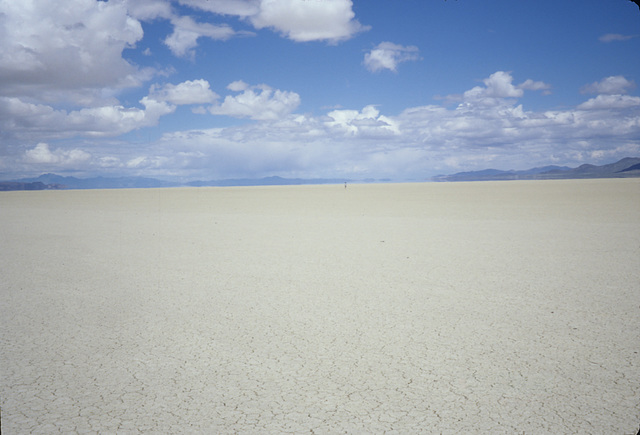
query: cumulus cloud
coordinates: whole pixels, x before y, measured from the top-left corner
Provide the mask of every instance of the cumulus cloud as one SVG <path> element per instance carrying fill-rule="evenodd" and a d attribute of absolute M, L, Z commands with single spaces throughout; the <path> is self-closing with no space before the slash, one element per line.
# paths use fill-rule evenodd
<path fill-rule="evenodd" d="M 517 98 L 522 97 L 524 90 L 513 85 L 513 78 L 510 73 L 502 71 L 498 71 L 482 81 L 485 86 L 477 86 L 463 93 L 462 99 L 466 104 L 485 105 L 493 105 L 500 104 L 504 98 Z"/>
<path fill-rule="evenodd" d="M 241 80 L 238 80 L 231 83 L 227 86 L 227 90 L 228 89 L 235 92 L 239 92 L 244 91 L 250 87 L 248 84 Z"/>
<path fill-rule="evenodd" d="M 611 76 L 605 78 L 600 81 L 592 83 L 581 88 L 581 93 L 586 93 L 610 95 L 621 94 L 625 94 L 636 87 L 635 83 L 626 79 L 624 76 Z"/>
<path fill-rule="evenodd" d="M 125 48 L 132 47 L 143 37 L 143 31 L 140 22 L 128 15 L 125 5 L 120 2 L 97 2 L 93 0 L 67 0 L 63 8 L 56 2 L 40 1 L 36 2 L 14 1 L 3 1 L 0 23 L 3 33 L 0 48 L 0 92 L 4 95 L 26 95 L 44 101 L 52 91 L 57 91 L 56 98 L 64 94 L 66 99 L 88 99 L 87 89 L 98 89 L 106 87 L 120 88 L 140 85 L 146 73 L 140 71 L 121 56 Z"/>
<path fill-rule="evenodd" d="M 167 84 L 162 86 L 152 85 L 150 92 L 150 96 L 158 101 L 165 101 L 176 105 L 199 104 L 212 103 L 220 97 L 211 90 L 209 82 L 200 78 L 199 80 L 187 81 L 177 84 L 179 85 Z"/>
<path fill-rule="evenodd" d="M 290 174 L 324 176 L 405 176 L 409 178 L 424 179 L 435 170 L 443 172 L 480 169 L 493 165 L 520 168 L 548 164 L 550 160 L 560 164 L 568 164 L 640 153 L 640 98 L 628 96 L 599 96 L 575 108 L 538 112 L 527 111 L 517 100 L 525 90 L 546 90 L 549 85 L 529 79 L 516 87 L 509 73 L 497 72 L 483 81 L 484 86 L 465 94 L 472 99 L 483 98 L 492 100 L 494 104 L 474 105 L 470 109 L 464 105 L 451 109 L 435 105 L 409 108 L 396 115 L 382 114 L 380 108 L 371 105 L 358 110 L 343 109 L 331 110 L 324 116 L 291 115 L 270 123 L 257 123 L 229 128 L 176 133 L 162 138 L 168 144 L 192 145 L 205 155 L 200 157 L 223 176 L 245 176 L 243 162 L 250 162 L 251 170 L 269 174 L 285 170 Z M 213 154 L 228 165 L 214 161 Z"/>
<path fill-rule="evenodd" d="M 510 102 L 504 100 L 521 98 L 525 90 L 530 91 L 541 91 L 545 95 L 550 94 L 551 85 L 540 81 L 536 81 L 529 79 L 518 85 L 513 84 L 513 78 L 510 72 L 498 71 L 483 80 L 484 86 L 478 86 L 466 91 L 461 95 L 450 95 L 444 98 L 449 101 L 462 101 L 462 107 L 469 108 L 475 106 L 491 106 L 502 105 Z"/>
<path fill-rule="evenodd" d="M 122 106 L 108 106 L 93 108 L 85 108 L 65 114 L 61 119 L 68 127 L 67 132 L 76 132 L 92 136 L 111 136 L 125 133 L 142 127 L 156 125 L 160 117 L 175 111 L 175 107 L 162 101 L 157 101 L 148 97 L 144 97 L 139 101 L 145 108 L 126 108 Z"/>
<path fill-rule="evenodd" d="M 352 109 L 329 110 L 325 115 L 292 114 L 267 122 L 257 122 L 223 128 L 181 131 L 167 133 L 148 149 L 135 151 L 139 154 L 124 162 L 126 166 L 142 171 L 171 170 L 192 178 L 208 179 L 274 175 L 312 177 L 404 177 L 408 179 L 425 180 L 431 175 L 455 171 L 481 169 L 491 166 L 523 168 L 546 164 L 551 160 L 559 164 L 576 164 L 637 154 L 640 150 L 637 138 L 640 134 L 640 100 L 627 103 L 589 108 L 579 107 L 562 110 L 535 112 L 527 111 L 511 97 L 503 98 L 503 104 L 492 106 L 479 106 L 472 110 L 450 109 L 435 105 L 409 108 L 398 114 L 383 114 L 381 108 L 370 105 L 358 110 Z"/>
<path fill-rule="evenodd" d="M 640 97 L 636 97 L 625 95 L 598 95 L 598 96 L 583 103 L 578 106 L 578 109 L 588 110 L 601 109 L 622 109 L 634 107 L 640 107 Z"/>
<path fill-rule="evenodd" d="M 151 176 L 170 174 L 188 179 L 230 178 L 275 175 L 298 177 L 397 178 L 424 180 L 432 175 L 491 167 L 522 169 L 550 163 L 574 165 L 640 154 L 640 97 L 618 94 L 600 94 L 576 106 L 560 110 L 528 111 L 519 100 L 527 91 L 547 91 L 545 82 L 527 80 L 516 86 L 510 73 L 498 71 L 461 95 L 462 104 L 454 108 L 438 105 L 411 107 L 398 113 L 386 113 L 384 107 L 371 105 L 360 108 L 325 109 L 326 113 L 319 115 L 294 113 L 300 97 L 293 92 L 280 91 L 264 85 L 253 86 L 238 79 L 227 86 L 231 95 L 209 107 L 210 113 L 253 119 L 257 121 L 220 128 L 168 132 L 156 141 L 144 141 L 133 150 L 122 145 L 114 156 L 114 148 L 95 146 L 85 149 L 76 145 L 47 146 L 48 138 L 74 134 L 84 137 L 124 132 L 155 122 L 182 102 L 193 101 L 191 91 L 209 89 L 208 82 L 195 80 L 169 86 L 156 86 L 140 103 L 140 107 L 104 106 L 69 112 L 12 98 L 0 98 L 0 132 L 13 131 L 30 140 L 28 149 L 16 152 L 14 157 L 3 155 L 0 166 L 19 165 L 38 171 L 66 162 L 69 168 L 91 168 L 115 175 L 130 173 Z"/>
<path fill-rule="evenodd" d="M 142 98 L 140 102 L 145 108 L 126 108 L 120 105 L 83 108 L 78 110 L 70 111 L 59 110 L 47 105 L 25 102 L 18 98 L 6 97 L 0 97 L 0 127 L 3 137 L 28 139 L 41 136 L 59 138 L 79 135 L 94 136 L 113 136 L 125 133 L 146 126 L 156 125 L 160 117 L 173 112 L 176 107 L 163 101 L 158 101 L 148 97 Z"/>
<path fill-rule="evenodd" d="M 28 163 L 37 164 L 57 164 L 57 166 L 70 166 L 85 162 L 91 159 L 91 154 L 79 149 L 63 150 L 65 149 L 57 149 L 52 152 L 47 143 L 39 143 L 32 149 L 26 150 L 23 157 L 23 160 Z"/>
<path fill-rule="evenodd" d="M 288 91 L 275 90 L 266 85 L 260 85 L 251 87 L 241 81 L 235 81 L 228 86 L 229 89 L 241 93 L 234 96 L 226 96 L 222 103 L 209 107 L 209 113 L 217 115 L 224 115 L 241 118 L 250 118 L 256 120 L 277 120 L 287 115 L 297 108 L 300 103 L 300 97 L 297 93 Z"/>
<path fill-rule="evenodd" d="M 351 38 L 354 34 L 368 29 L 353 18 L 356 16 L 352 9 L 352 0 L 333 0 L 311 1 L 289 0 L 261 0 L 256 14 L 250 16 L 250 21 L 257 29 L 272 28 L 288 38 L 299 42 L 324 40 L 334 43 Z"/>
<path fill-rule="evenodd" d="M 207 37 L 216 40 L 226 40 L 237 35 L 247 35 L 247 32 L 235 32 L 228 24 L 216 25 L 208 23 L 198 23 L 188 16 L 183 16 L 172 19 L 172 23 L 174 27 L 173 33 L 165 39 L 165 43 L 175 55 L 181 57 L 194 55 L 193 49 L 197 46 L 197 40 L 202 37 Z"/>
<path fill-rule="evenodd" d="M 190 7 L 199 9 L 218 14 L 230 15 L 244 17 L 255 15 L 260 12 L 260 2 L 256 0 L 217 0 L 213 1 L 191 0 L 179 0 L 179 3 Z"/>
<path fill-rule="evenodd" d="M 126 161 L 124 167 L 131 169 L 152 169 L 161 168 L 170 158 L 163 156 L 139 156 Z"/>
<path fill-rule="evenodd" d="M 230 26 L 226 24 L 199 23 L 189 16 L 179 14 L 172 6 L 170 0 L 125 0 L 126 9 L 131 16 L 139 20 L 148 21 L 156 19 L 165 19 L 170 21 L 173 26 L 173 31 L 164 41 L 165 45 L 178 57 L 195 57 L 194 49 L 197 45 L 200 38 L 210 38 L 216 40 L 226 40 L 232 37 L 253 35 L 253 32 L 241 31 L 236 31 Z M 198 0 L 179 0 L 180 4 L 196 9 L 204 10 L 218 14 L 244 16 L 258 12 L 255 1 L 231 0 L 202 1 Z"/>
<path fill-rule="evenodd" d="M 637 36 L 638 35 L 628 35 L 616 34 L 608 33 L 610 34 L 605 34 L 599 37 L 599 41 L 606 43 L 608 43 L 616 41 L 625 41 L 633 38 Z"/>
<path fill-rule="evenodd" d="M 640 106 L 603 110 L 587 110 L 575 108 L 562 111 L 528 112 L 520 105 L 506 104 L 469 111 L 433 106 L 412 107 L 396 115 L 382 114 L 379 108 L 367 106 L 359 110 L 331 110 L 324 116 L 292 115 L 270 123 L 253 123 L 235 127 L 167 133 L 159 143 L 171 156 L 177 150 L 198 154 L 180 156 L 182 166 L 196 173 L 214 174 L 220 178 L 276 174 L 290 176 L 317 177 L 403 177 L 423 180 L 439 172 L 481 169 L 491 166 L 525 168 L 549 163 L 550 159 L 561 164 L 592 162 L 596 159 L 638 154 L 640 147 L 636 139 L 640 133 Z"/>
<path fill-rule="evenodd" d="M 412 46 L 404 46 L 388 42 L 382 42 L 364 56 L 364 64 L 369 71 L 375 72 L 386 69 L 396 72 L 398 64 L 403 62 L 420 60 L 418 47 Z"/>
<path fill-rule="evenodd" d="M 531 79 L 527 79 L 526 81 L 516 87 L 519 89 L 535 91 L 543 91 L 543 94 L 550 94 L 551 85 L 545 83 L 541 81 L 534 81 Z"/>
<path fill-rule="evenodd" d="M 195 9 L 209 12 L 220 15 L 237 16 L 249 22 L 257 29 L 269 28 L 292 40 L 300 42 L 313 41 L 326 41 L 334 43 L 351 38 L 354 34 L 369 29 L 356 21 L 351 0 L 232 0 L 205 1 L 201 0 L 177 0 L 180 4 Z M 199 38 L 206 37 L 217 40 L 226 40 L 235 36 L 247 36 L 255 34 L 247 31 L 236 31 L 227 24 L 197 23 L 189 16 L 176 14 L 167 0 L 128 0 L 127 5 L 133 17 L 143 20 L 159 18 L 170 19 L 174 30 L 164 41 L 175 56 L 182 57 L 194 57 Z"/>
<path fill-rule="evenodd" d="M 358 32 L 365 31 L 370 27 L 361 25 L 355 18 L 352 0 L 217 0 L 213 1 L 193 0 L 177 0 L 180 4 L 188 7 L 221 15 L 237 16 L 247 20 L 257 29 L 270 28 L 290 39 L 298 42 L 315 41 L 326 41 L 334 43 L 351 38 Z"/>
<path fill-rule="evenodd" d="M 325 122 L 328 126 L 337 128 L 352 135 L 386 136 L 390 134 L 399 134 L 398 124 L 390 118 L 380 114 L 379 110 L 372 105 L 364 107 L 361 111 L 353 110 L 333 110 L 326 115 L 332 120 Z"/>
<path fill-rule="evenodd" d="M 174 14 L 169 0 L 124 0 L 128 11 L 131 16 L 137 19 L 146 21 L 160 18 L 167 19 L 171 18 Z"/>

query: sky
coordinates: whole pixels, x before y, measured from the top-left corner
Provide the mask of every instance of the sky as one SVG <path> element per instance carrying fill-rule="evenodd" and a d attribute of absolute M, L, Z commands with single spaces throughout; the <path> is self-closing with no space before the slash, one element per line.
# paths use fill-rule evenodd
<path fill-rule="evenodd" d="M 626 156 L 640 156 L 640 8 L 628 0 L 252 0 L 0 0 L 0 179 L 15 179 L 49 173 L 80 177 L 144 176 L 173 181 L 209 180 L 277 176 L 295 178 L 389 179 L 395 181 L 424 181 L 435 175 L 492 168 L 507 170 L 552 165 L 608 164 Z"/>

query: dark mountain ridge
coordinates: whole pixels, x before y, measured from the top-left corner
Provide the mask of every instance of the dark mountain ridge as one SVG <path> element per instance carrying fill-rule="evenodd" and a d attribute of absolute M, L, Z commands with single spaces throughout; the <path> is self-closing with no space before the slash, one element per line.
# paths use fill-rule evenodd
<path fill-rule="evenodd" d="M 96 177 L 83 179 L 70 176 L 64 176 L 48 173 L 35 178 L 28 178 L 5 181 L 0 181 L 0 191 L 17 190 L 74 189 L 100 189 L 176 187 L 187 186 L 197 187 L 204 186 L 266 186 L 287 185 L 340 184 L 346 182 L 389 182 L 389 179 L 379 180 L 370 179 L 364 180 L 286 178 L 274 176 L 257 179 L 245 178 L 241 179 L 201 180 L 182 183 L 166 181 L 144 177 Z M 600 178 L 619 178 L 640 177 L 640 158 L 626 157 L 614 163 L 599 166 L 588 164 L 584 164 L 576 168 L 554 165 L 521 170 L 513 170 L 507 171 L 495 169 L 488 169 L 477 171 L 464 172 L 448 175 L 440 175 L 433 177 L 430 181 L 475 181 L 520 180 L 569 179 Z"/>
<path fill-rule="evenodd" d="M 327 184 L 339 184 L 352 180 L 336 179 L 317 179 L 287 178 L 275 176 L 253 179 L 248 178 L 242 179 L 200 180 L 183 183 L 165 181 L 152 178 L 140 177 L 118 177 L 110 178 L 106 177 L 78 178 L 71 176 L 64 176 L 48 173 L 35 178 L 26 178 L 8 181 L 0 181 L 0 191 L 15 190 L 88 189 L 149 188 L 192 186 L 193 187 L 216 186 L 222 187 L 229 186 L 257 186 Z M 372 183 L 378 180 L 367 180 Z"/>
<path fill-rule="evenodd" d="M 458 173 L 449 175 L 439 175 L 432 178 L 432 181 L 487 181 L 512 180 L 568 179 L 603 178 L 621 178 L 640 177 L 640 158 L 626 157 L 614 163 L 598 166 L 590 164 L 584 164 L 576 168 L 572 168 L 564 166 L 547 166 L 525 170 L 515 170 L 505 171 L 493 169 Z"/>

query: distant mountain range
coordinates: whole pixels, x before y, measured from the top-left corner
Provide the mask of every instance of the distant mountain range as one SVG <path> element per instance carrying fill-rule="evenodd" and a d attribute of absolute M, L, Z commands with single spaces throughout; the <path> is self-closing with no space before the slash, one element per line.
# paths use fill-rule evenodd
<path fill-rule="evenodd" d="M 464 172 L 448 175 L 439 175 L 432 178 L 432 181 L 485 181 L 508 180 L 532 180 L 555 179 L 575 179 L 598 178 L 621 178 L 640 177 L 640 158 L 634 158 L 626 157 L 615 163 L 598 166 L 587 164 L 582 165 L 576 168 L 572 168 L 564 166 L 547 166 L 518 171 L 514 170 L 505 171 L 493 169 L 489 169 L 478 171 Z"/>
<path fill-rule="evenodd" d="M 75 189 L 108 189 L 131 188 L 149 188 L 195 186 L 249 186 L 272 185 L 295 185 L 318 184 L 336 184 L 345 182 L 345 179 L 302 179 L 298 178 L 292 179 L 275 176 L 256 179 L 232 179 L 201 181 L 194 181 L 186 183 L 169 182 L 152 178 L 138 177 L 124 177 L 110 178 L 104 177 L 84 178 L 78 178 L 70 176 L 62 176 L 48 173 L 35 178 L 26 178 L 18 180 L 0 181 L 0 191 L 15 190 Z M 390 180 L 365 180 L 369 182 Z"/>
<path fill-rule="evenodd" d="M 203 186 L 255 186 L 327 184 L 338 184 L 354 180 L 334 179 L 316 179 L 284 178 L 276 176 L 254 179 L 232 179 L 201 181 L 194 181 L 186 183 L 169 182 L 152 178 L 138 177 L 127 177 L 109 178 L 105 177 L 81 178 L 51 174 L 44 174 L 36 178 L 28 178 L 6 181 L 0 181 L 0 191 L 17 190 L 76 189 L 152 188 L 190 186 L 198 187 Z M 462 172 L 450 175 L 440 175 L 433 177 L 430 181 L 476 181 L 509 180 L 570 179 L 593 178 L 617 178 L 640 177 L 640 158 L 625 158 L 615 163 L 599 166 L 585 164 L 575 168 L 563 166 L 547 166 L 517 171 L 513 170 L 507 171 L 492 169 L 468 172 Z M 388 179 L 369 179 L 356 181 L 367 183 L 392 181 Z"/>
<path fill-rule="evenodd" d="M 0 190 L 15 190 L 2 187 L 9 187 L 13 184 L 20 184 L 36 186 L 44 185 L 40 189 L 34 188 L 22 190 L 61 189 L 93 189 L 138 188 L 163 187 L 173 187 L 181 185 L 176 183 L 167 182 L 151 178 L 137 177 L 120 177 L 116 178 L 100 177 L 89 178 L 83 179 L 70 176 L 64 176 L 48 173 L 35 178 L 27 178 L 5 182 L 0 182 Z"/>

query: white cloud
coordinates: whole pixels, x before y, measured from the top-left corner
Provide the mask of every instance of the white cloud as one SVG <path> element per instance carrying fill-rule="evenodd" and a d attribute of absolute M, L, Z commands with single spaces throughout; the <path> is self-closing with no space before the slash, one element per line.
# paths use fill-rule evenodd
<path fill-rule="evenodd" d="M 326 115 L 332 120 L 326 122 L 326 125 L 337 128 L 352 135 L 387 136 L 391 134 L 399 134 L 398 123 L 390 118 L 380 114 L 379 110 L 374 106 L 370 105 L 363 108 L 362 111 L 352 110 L 333 110 Z"/>
<path fill-rule="evenodd" d="M 104 156 L 97 159 L 97 167 L 102 168 L 117 168 L 121 167 L 121 163 L 119 158 L 112 156 Z"/>
<path fill-rule="evenodd" d="M 463 93 L 470 100 L 455 108 L 433 105 L 408 108 L 400 113 L 385 113 L 384 107 L 371 105 L 358 109 L 329 109 L 322 115 L 293 113 L 301 99 L 297 94 L 273 89 L 267 86 L 252 86 L 239 80 L 226 86 L 232 94 L 209 109 L 213 113 L 257 120 L 223 128 L 169 132 L 157 141 L 142 140 L 133 148 L 118 142 L 119 146 L 99 145 L 102 141 L 94 140 L 90 146 L 58 142 L 57 149 L 36 143 L 74 135 L 84 138 L 124 132 L 156 122 L 163 114 L 170 113 L 179 101 L 189 101 L 190 89 L 208 89 L 204 80 L 157 88 L 141 101 L 141 108 L 127 108 L 116 105 L 91 108 L 69 112 L 12 98 L 0 98 L 0 135 L 10 130 L 21 139 L 29 139 L 27 148 L 10 153 L 0 148 L 1 168 L 20 167 L 36 172 L 61 168 L 101 171 L 104 175 L 136 174 L 150 176 L 170 175 L 190 179 L 204 179 L 267 176 L 365 178 L 427 179 L 431 175 L 492 167 L 521 169 L 548 164 L 552 161 L 558 164 L 604 163 L 640 152 L 640 97 L 625 95 L 599 95 L 575 107 L 560 110 L 528 111 L 518 100 L 526 90 L 546 90 L 544 83 L 527 80 L 515 86 L 509 73 L 498 71 L 483 81 L 482 85 Z"/>
<path fill-rule="evenodd" d="M 221 104 L 214 105 L 209 108 L 210 114 L 223 115 L 242 118 L 250 118 L 256 120 L 277 120 L 287 115 L 297 108 L 300 103 L 300 98 L 297 93 L 288 91 L 275 90 L 268 86 L 262 85 L 250 87 L 241 81 L 237 81 L 230 84 L 228 88 L 235 91 L 241 91 L 241 93 L 235 96 L 226 96 L 224 100 Z"/>
<path fill-rule="evenodd" d="M 182 57 L 191 57 L 195 55 L 194 49 L 198 44 L 198 39 L 205 37 L 217 40 L 226 40 L 232 37 L 253 35 L 253 32 L 237 31 L 227 24 L 199 23 L 189 16 L 181 15 L 173 8 L 169 0 L 124 0 L 129 14 L 133 17 L 140 20 L 149 21 L 160 18 L 170 20 L 174 31 L 163 41 L 175 56 Z M 178 0 L 178 3 L 192 8 L 224 15 L 244 16 L 254 14 L 258 12 L 256 0 L 217 0 L 213 1 L 193 0 Z"/>
<path fill-rule="evenodd" d="M 39 0 L 27 1 L 4 1 L 0 4 L 0 27 L 3 33 L 0 48 L 0 94 L 7 96 L 27 95 L 41 101 L 56 98 L 63 98 L 69 101 L 93 99 L 100 94 L 98 90 L 107 87 L 117 88 L 139 86 L 148 74 L 140 71 L 121 56 L 125 48 L 134 46 L 144 35 L 139 22 L 128 15 L 125 5 L 120 2 L 97 2 L 93 0 L 66 0 L 63 7 L 57 2 Z"/>
<path fill-rule="evenodd" d="M 238 80 L 231 83 L 227 86 L 227 90 L 228 89 L 235 92 L 239 92 L 244 91 L 250 87 L 248 84 L 241 80 Z"/>
<path fill-rule="evenodd" d="M 169 0 L 124 0 L 128 11 L 131 16 L 137 19 L 146 21 L 161 18 L 167 19 L 171 18 L 174 14 Z"/>
<path fill-rule="evenodd" d="M 616 41 L 623 41 L 631 39 L 637 36 L 638 35 L 628 35 L 616 34 L 608 33 L 610 34 L 605 34 L 599 37 L 599 41 L 603 42 L 608 43 Z"/>
<path fill-rule="evenodd" d="M 464 92 L 461 96 L 457 95 L 450 95 L 444 98 L 449 101 L 462 101 L 457 110 L 471 110 L 475 108 L 479 108 L 485 111 L 487 107 L 508 105 L 511 104 L 510 99 L 516 99 L 522 97 L 524 93 L 524 87 L 513 85 L 513 78 L 509 72 L 498 71 L 483 80 L 484 86 L 477 86 Z M 522 84 L 526 87 L 525 83 Z"/>
<path fill-rule="evenodd" d="M 523 94 L 523 90 L 516 87 L 512 84 L 513 78 L 510 73 L 502 71 L 498 71 L 490 76 L 490 77 L 483 80 L 485 87 L 478 86 L 464 92 L 463 96 L 466 101 L 471 101 L 489 98 L 520 98 Z"/>
<path fill-rule="evenodd" d="M 23 160 L 28 163 L 39 164 L 55 164 L 58 166 L 70 166 L 86 162 L 91 159 L 91 154 L 79 149 L 73 149 L 69 150 L 57 149 L 52 152 L 47 143 L 39 143 L 33 148 L 24 152 Z"/>
<path fill-rule="evenodd" d="M 364 55 L 364 64 L 369 71 L 376 72 L 385 69 L 395 72 L 399 63 L 409 61 L 420 60 L 418 47 L 412 46 L 405 46 L 399 45 L 389 42 L 383 42 Z"/>
<path fill-rule="evenodd" d="M 551 85 L 545 83 L 541 81 L 534 81 L 531 79 L 527 79 L 526 81 L 516 87 L 519 89 L 537 91 L 542 90 L 544 94 L 550 94 L 549 90 L 551 89 Z"/>
<path fill-rule="evenodd" d="M 146 126 L 156 125 L 160 117 L 173 112 L 176 107 L 162 101 L 158 101 L 145 96 L 140 102 L 145 108 L 126 108 L 119 105 L 83 108 L 73 111 L 56 110 L 51 106 L 26 102 L 18 98 L 0 97 L 0 130 L 5 137 L 28 139 L 42 137 L 51 137 L 55 138 L 72 137 L 79 135 L 94 136 L 113 136 L 131 131 Z"/>
<path fill-rule="evenodd" d="M 156 101 L 165 101 L 175 105 L 198 104 L 212 103 L 220 97 L 211 90 L 208 81 L 199 78 L 199 80 L 187 81 L 181 83 L 177 85 L 167 84 L 161 87 L 153 84 L 150 90 L 150 94 Z"/>
<path fill-rule="evenodd" d="M 625 95 L 598 95 L 598 96 L 587 101 L 579 105 L 578 109 L 586 110 L 603 109 L 623 109 L 633 107 L 640 107 L 640 97 L 636 97 Z"/>
<path fill-rule="evenodd" d="M 551 85 L 540 81 L 536 81 L 529 79 L 518 85 L 514 85 L 511 73 L 503 71 L 498 71 L 483 80 L 484 86 L 478 86 L 466 91 L 461 95 L 449 95 L 444 98 L 448 102 L 463 101 L 458 109 L 470 109 L 474 107 L 482 107 L 497 106 L 511 103 L 510 99 L 516 99 L 523 96 L 525 90 L 530 91 L 541 91 L 545 95 L 550 94 Z"/>
<path fill-rule="evenodd" d="M 300 42 L 309 41 L 327 41 L 334 43 L 351 38 L 358 32 L 368 30 L 367 26 L 361 25 L 355 18 L 355 14 L 352 9 L 353 5 L 352 0 L 215 0 L 211 1 L 195 0 L 177 0 L 181 4 L 192 8 L 223 15 L 236 16 L 247 19 L 256 29 L 271 28 L 292 40 Z"/>
<path fill-rule="evenodd" d="M 494 106 L 479 106 L 470 111 L 434 106 L 412 107 L 397 115 L 384 114 L 374 106 L 367 106 L 360 110 L 331 110 L 324 117 L 295 114 L 270 122 L 258 122 L 232 127 L 167 133 L 150 154 L 172 156 L 191 177 L 203 179 L 272 175 L 312 177 L 376 178 L 393 177 L 423 180 L 434 174 L 496 167 L 521 169 L 548 164 L 551 159 L 559 164 L 577 164 L 637 154 L 640 150 L 640 105 L 621 108 L 614 113 L 607 111 L 589 111 L 577 108 L 562 111 L 528 112 L 510 97 Z M 176 150 L 182 153 L 178 159 Z"/>
<path fill-rule="evenodd" d="M 83 133 L 91 136 L 111 136 L 125 133 L 142 127 L 156 125 L 160 117 L 175 111 L 175 106 L 170 105 L 165 102 L 155 100 L 149 97 L 145 97 L 140 100 L 145 109 L 133 108 L 126 108 L 122 106 L 107 106 L 95 108 L 86 108 L 76 111 L 72 111 L 65 116 L 64 121 L 68 127 L 68 131 L 73 132 L 73 127 L 77 127 L 79 133 Z"/>
<path fill-rule="evenodd" d="M 450 109 L 435 105 L 409 108 L 397 115 L 383 114 L 380 108 L 371 105 L 358 110 L 331 110 L 324 116 L 293 114 L 264 122 L 256 122 L 225 128 L 171 132 L 164 135 L 161 140 L 144 149 L 137 149 L 124 165 L 147 174 L 171 172 L 192 179 L 255 177 L 270 175 L 313 177 L 375 178 L 392 177 L 423 180 L 434 174 L 495 167 L 520 169 L 547 164 L 551 161 L 561 164 L 593 163 L 599 159 L 611 160 L 640 152 L 640 101 L 614 109 L 591 109 L 579 108 L 541 112 L 528 112 L 511 97 L 505 97 L 499 105 L 475 107 L 471 110 Z"/>
<path fill-rule="evenodd" d="M 585 86 L 581 90 L 582 93 L 587 93 L 611 95 L 620 94 L 625 94 L 636 87 L 635 83 L 626 79 L 624 76 L 611 76 L 605 78 L 598 82 L 595 82 Z"/>
<path fill-rule="evenodd" d="M 211 1 L 193 0 L 179 0 L 179 3 L 191 7 L 219 14 L 230 15 L 244 17 L 255 15 L 259 12 L 260 2 L 259 0 L 215 0 Z"/>
<path fill-rule="evenodd" d="M 320 1 L 282 0 L 261 0 L 258 13 L 250 16 L 250 20 L 257 29 L 272 28 L 294 41 L 314 41 L 325 40 L 333 43 L 351 38 L 354 34 L 367 29 L 354 19 L 355 15 L 352 9 L 352 0 L 324 0 Z"/>
<path fill-rule="evenodd" d="M 158 156 L 138 156 L 127 161 L 124 166 L 130 169 L 153 169 L 160 168 L 167 163 L 166 162 L 170 160 L 168 157 Z"/>
<path fill-rule="evenodd" d="M 247 32 L 236 32 L 228 25 L 215 25 L 208 23 L 198 23 L 188 16 L 174 17 L 171 22 L 174 26 L 173 33 L 165 39 L 165 43 L 175 55 L 181 57 L 194 55 L 193 49 L 197 46 L 197 40 L 202 37 L 207 37 L 216 40 L 226 40 L 239 34 L 247 35 Z"/>
<path fill-rule="evenodd" d="M 326 41 L 334 43 L 351 38 L 356 33 L 368 30 L 368 26 L 362 26 L 355 18 L 351 0 L 215 0 L 211 1 L 197 0 L 176 0 L 180 4 L 195 9 L 225 16 L 237 16 L 249 22 L 257 29 L 270 28 L 295 41 Z M 172 34 L 167 37 L 164 42 L 177 57 L 194 57 L 199 38 L 206 37 L 217 40 L 226 40 L 235 36 L 247 36 L 255 34 L 247 31 L 236 31 L 227 24 L 198 23 L 188 16 L 176 14 L 167 0 L 126 0 L 126 5 L 133 17 L 143 20 L 150 20 L 158 18 L 170 19 L 174 27 Z"/>

